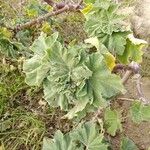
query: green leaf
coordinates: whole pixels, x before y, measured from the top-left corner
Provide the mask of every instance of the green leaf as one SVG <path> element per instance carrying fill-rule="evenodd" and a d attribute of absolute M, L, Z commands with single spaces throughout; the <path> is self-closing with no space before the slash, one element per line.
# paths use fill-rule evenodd
<path fill-rule="evenodd" d="M 106 39 L 105 37 L 105 41 L 102 42 L 105 43 L 106 47 L 108 47 L 109 51 L 113 54 L 123 55 L 125 48 L 127 36 L 129 33 L 130 32 L 115 32 L 111 35 L 108 35 Z"/>
<path fill-rule="evenodd" d="M 99 95 L 101 94 L 103 98 L 110 98 L 120 92 L 124 93 L 125 91 L 120 79 L 117 75 L 111 73 L 108 68 L 107 69 L 103 56 L 99 53 L 101 52 L 98 52 L 91 54 L 86 64 L 88 67 L 93 73 L 91 77 L 90 76 L 88 83 L 87 81 L 88 89 L 92 89 L 89 91 L 93 91 L 94 97 L 100 99 L 101 96 Z"/>
<path fill-rule="evenodd" d="M 148 106 L 141 103 L 142 102 L 137 101 L 133 102 L 133 103 L 130 109 L 130 113 L 133 121 L 136 123 L 141 123 L 143 121 L 150 121 L 150 108 L 149 104 Z"/>
<path fill-rule="evenodd" d="M 107 103 L 106 100 L 119 93 L 125 91 L 120 79 L 117 75 L 111 74 L 105 63 L 103 56 L 98 52 L 85 57 L 83 53 L 84 53 L 84 49 L 80 50 L 75 48 L 67 50 L 68 49 L 61 49 L 57 48 L 54 52 L 55 53 L 51 52 L 51 70 L 50 74 L 47 79 L 44 83 L 44 94 L 46 99 L 50 105 L 55 106 L 55 107 L 60 105 L 61 109 L 68 110 L 69 103 L 75 105 L 69 112 L 66 116 L 70 118 L 76 116 L 78 112 L 82 111 L 88 103 L 93 106 L 97 108 L 100 106 L 105 107 Z M 85 61 L 84 63 L 81 61 Z"/>
<path fill-rule="evenodd" d="M 132 61 L 134 61 L 140 63 L 142 62 L 142 57 L 143 53 L 142 48 L 147 45 L 147 42 L 146 41 L 134 38 L 132 34 L 131 33 L 128 37 L 126 46 L 123 54 L 121 55 L 123 56 L 118 56 L 119 59 L 121 63 L 128 64 Z"/>
<path fill-rule="evenodd" d="M 138 150 L 138 149 L 134 142 L 128 138 L 126 137 L 124 137 L 121 142 L 121 149 L 119 150 Z"/>
<path fill-rule="evenodd" d="M 89 122 L 87 123 L 86 123 L 78 127 L 71 135 L 74 140 L 80 143 L 81 143 L 81 147 L 83 147 L 83 149 L 90 150 L 107 150 L 108 145 L 104 143 L 103 142 L 103 134 L 101 133 L 99 133 L 99 131 L 96 125 L 97 124 L 91 123 L 93 122 Z"/>
<path fill-rule="evenodd" d="M 59 34 L 56 33 L 48 37 L 42 33 L 40 37 L 36 40 L 31 47 L 31 49 L 34 53 L 33 57 L 32 57 L 24 62 L 23 69 L 26 74 L 26 84 L 31 85 L 40 86 L 43 82 L 44 92 L 44 98 L 51 106 L 55 107 L 59 107 L 63 110 L 68 111 L 68 114 L 64 117 L 68 117 L 70 119 L 76 116 L 86 108 L 98 108 L 99 106 L 104 107 L 108 104 L 106 100 L 120 93 L 125 91 L 121 81 L 120 77 L 112 73 L 107 66 L 108 64 L 101 53 L 105 51 L 104 50 L 91 54 L 87 53 L 90 47 L 84 44 L 82 45 L 68 46 L 67 48 L 63 45 L 60 44 L 57 40 Z M 96 46 L 95 44 L 101 48 L 103 46 L 97 44 L 94 38 L 92 44 Z M 87 105 L 92 105 L 89 107 Z M 87 113 L 89 111 L 86 109 Z"/>
<path fill-rule="evenodd" d="M 55 51 L 51 51 L 50 62 L 51 60 L 51 70 L 50 74 L 47 78 L 47 79 L 44 83 L 44 96 L 50 105 L 56 106 L 60 106 L 61 108 L 62 109 L 67 110 L 68 108 L 68 104 L 71 103 L 77 105 L 76 99 L 78 99 L 75 96 L 76 89 L 81 82 L 84 82 L 84 80 L 89 78 L 90 75 L 91 77 L 91 72 L 85 65 L 81 63 L 84 56 L 84 54 L 82 54 L 81 49 L 80 47 L 76 48 L 73 47 L 69 49 L 57 47 Z"/>
<path fill-rule="evenodd" d="M 115 136 L 117 131 L 118 130 L 122 131 L 121 118 L 121 116 L 119 112 L 115 110 L 106 109 L 104 116 L 105 126 L 106 124 L 107 131 L 110 135 Z"/>
<path fill-rule="evenodd" d="M 19 52 L 20 54 L 24 49 L 24 47 L 21 43 L 12 41 L 8 38 L 0 35 L 0 52 L 8 57 L 10 57 L 15 59 L 19 56 Z"/>
<path fill-rule="evenodd" d="M 36 55 L 30 59 L 25 61 L 23 67 L 23 69 L 26 74 L 25 82 L 29 85 L 32 86 L 40 86 L 44 79 L 47 75 L 48 71 L 50 70 L 50 63 L 48 62 L 44 62 L 40 59 L 43 59 L 38 55 Z"/>
<path fill-rule="evenodd" d="M 75 146 L 75 142 L 74 144 L 72 140 L 69 135 L 70 134 L 63 135 L 63 134 L 62 132 L 58 130 L 55 134 L 54 137 L 54 139 L 47 139 L 45 138 L 43 142 L 43 146 L 42 150 L 76 150 Z"/>
<path fill-rule="evenodd" d="M 26 75 L 26 79 L 25 80 L 28 85 L 33 86 L 40 86 L 43 81 L 47 76 L 50 69 L 50 59 L 49 61 L 50 51 L 53 49 L 58 48 L 55 46 L 60 44 L 55 40 L 58 38 L 58 33 L 55 33 L 49 37 L 46 37 L 46 35 L 42 33 L 38 39 L 36 40 L 35 41 L 31 47 L 31 49 L 34 53 L 33 57 L 25 61 L 23 65 L 23 71 L 24 71 Z"/>

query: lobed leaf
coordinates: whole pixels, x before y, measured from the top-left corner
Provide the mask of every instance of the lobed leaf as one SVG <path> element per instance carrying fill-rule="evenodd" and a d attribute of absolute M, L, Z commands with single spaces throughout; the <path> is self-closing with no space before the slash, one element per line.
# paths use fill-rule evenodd
<path fill-rule="evenodd" d="M 101 149 L 103 150 L 107 150 L 108 145 L 104 143 L 103 142 L 103 134 L 100 134 L 98 129 L 96 125 L 97 124 L 95 124 L 91 122 L 88 122 L 78 127 L 71 135 L 73 139 L 74 140 L 80 143 L 81 143 L 81 147 L 83 147 L 83 149 L 90 150 L 97 150 Z"/>

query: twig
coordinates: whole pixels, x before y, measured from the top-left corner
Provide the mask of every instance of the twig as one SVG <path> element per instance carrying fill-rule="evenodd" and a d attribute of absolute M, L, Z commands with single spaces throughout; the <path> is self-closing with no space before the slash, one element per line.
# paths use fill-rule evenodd
<path fill-rule="evenodd" d="M 142 75 L 138 74 L 136 76 L 136 86 L 139 98 L 144 104 L 146 104 L 150 103 L 145 97 L 142 90 L 141 83 L 141 76 Z"/>
<path fill-rule="evenodd" d="M 122 82 L 124 85 L 133 74 L 133 71 L 131 70 L 127 70 L 122 79 Z"/>
<path fill-rule="evenodd" d="M 127 70 L 122 79 L 122 82 L 124 85 L 133 74 L 137 74 L 138 73 L 140 69 L 139 65 L 135 62 L 131 62 L 131 64 L 129 66 L 129 70 Z"/>
<path fill-rule="evenodd" d="M 117 98 L 117 99 L 125 101 L 129 101 L 133 102 L 134 100 L 135 99 L 123 98 Z"/>

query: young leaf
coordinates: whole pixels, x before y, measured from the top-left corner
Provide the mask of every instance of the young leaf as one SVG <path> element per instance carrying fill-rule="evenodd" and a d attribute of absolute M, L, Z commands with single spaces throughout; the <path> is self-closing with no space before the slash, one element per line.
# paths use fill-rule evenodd
<path fill-rule="evenodd" d="M 135 123 L 139 123 L 143 121 L 150 121 L 150 106 L 146 106 L 140 102 L 139 101 L 135 101 L 135 103 L 134 101 L 130 109 L 130 112 L 132 119 Z"/>
<path fill-rule="evenodd" d="M 103 142 L 103 134 L 100 134 L 98 129 L 96 125 L 97 124 L 91 123 L 93 122 L 89 122 L 87 123 L 86 123 L 78 127 L 71 135 L 73 139 L 74 140 L 80 143 L 83 148 L 83 149 L 90 150 L 107 150 L 108 145 L 104 143 Z"/>
<path fill-rule="evenodd" d="M 134 142 L 128 138 L 126 137 L 124 137 L 121 142 L 121 146 L 120 150 L 138 150 L 138 149 Z"/>
<path fill-rule="evenodd" d="M 115 136 L 117 131 L 118 130 L 122 131 L 121 118 L 121 116 L 119 112 L 115 110 L 106 109 L 104 116 L 104 119 L 107 131 L 110 135 Z"/>

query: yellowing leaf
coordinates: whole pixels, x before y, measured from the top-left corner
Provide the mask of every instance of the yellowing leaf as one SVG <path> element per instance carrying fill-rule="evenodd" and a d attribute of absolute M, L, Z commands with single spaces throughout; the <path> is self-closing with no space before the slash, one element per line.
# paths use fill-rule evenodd
<path fill-rule="evenodd" d="M 93 38 L 89 38 L 84 41 L 84 42 L 92 45 L 96 47 L 98 51 L 100 47 L 99 41 L 97 37 L 91 37 Z"/>
<path fill-rule="evenodd" d="M 51 27 L 49 23 L 48 22 L 44 22 L 41 29 L 44 33 L 50 33 L 51 31 Z"/>
<path fill-rule="evenodd" d="M 116 60 L 114 56 L 110 53 L 109 52 L 105 54 L 104 53 L 104 57 L 108 68 L 112 71 L 116 64 L 115 62 Z"/>
<path fill-rule="evenodd" d="M 80 11 L 85 15 L 90 12 L 93 8 L 93 4 L 92 3 L 88 3 L 90 4 L 87 4 L 85 8 L 82 10 Z"/>

